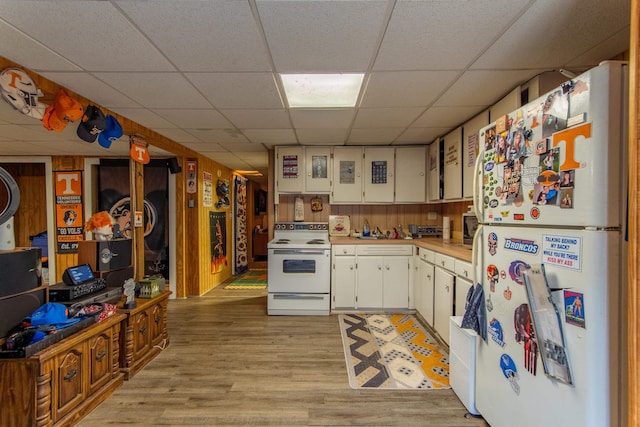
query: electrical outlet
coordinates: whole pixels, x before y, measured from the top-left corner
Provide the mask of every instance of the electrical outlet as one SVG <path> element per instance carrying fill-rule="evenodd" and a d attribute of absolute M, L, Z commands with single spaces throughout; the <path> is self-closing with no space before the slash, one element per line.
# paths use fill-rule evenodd
<path fill-rule="evenodd" d="M 436 220 L 437 218 L 437 213 L 435 212 L 428 212 L 427 215 L 428 220 Z"/>

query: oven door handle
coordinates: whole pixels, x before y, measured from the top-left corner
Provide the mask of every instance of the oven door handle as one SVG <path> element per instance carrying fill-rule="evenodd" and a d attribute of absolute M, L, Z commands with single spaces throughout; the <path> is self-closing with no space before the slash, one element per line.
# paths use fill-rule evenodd
<path fill-rule="evenodd" d="M 274 249 L 272 254 L 279 255 L 294 255 L 298 254 L 309 255 L 325 255 L 325 249 Z"/>
<path fill-rule="evenodd" d="M 281 293 L 279 294 L 275 294 L 273 295 L 273 299 L 286 299 L 307 300 L 321 300 L 325 297 L 316 295 L 294 294 L 289 294 Z"/>

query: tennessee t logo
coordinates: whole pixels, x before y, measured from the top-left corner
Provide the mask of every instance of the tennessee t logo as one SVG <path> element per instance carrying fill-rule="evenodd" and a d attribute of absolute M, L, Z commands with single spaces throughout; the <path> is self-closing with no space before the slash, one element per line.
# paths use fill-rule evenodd
<path fill-rule="evenodd" d="M 565 143 L 565 160 L 559 167 L 560 170 L 565 170 L 580 168 L 580 163 L 575 160 L 575 141 L 578 136 L 582 136 L 586 139 L 591 138 L 591 123 L 586 123 L 581 125 L 558 132 L 553 135 L 552 147 L 557 147 L 563 140 Z"/>

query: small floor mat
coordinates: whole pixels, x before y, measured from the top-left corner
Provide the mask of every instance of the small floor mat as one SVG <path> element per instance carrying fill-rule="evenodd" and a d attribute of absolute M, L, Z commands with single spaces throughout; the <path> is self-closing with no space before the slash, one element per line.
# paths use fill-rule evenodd
<path fill-rule="evenodd" d="M 436 340 L 419 322 L 415 316 L 408 314 L 341 314 L 339 319 L 350 387 L 356 389 L 405 389 L 414 390 L 449 389 L 449 362 L 447 352 L 440 347 Z"/>
<path fill-rule="evenodd" d="M 224 286 L 224 289 L 267 289 L 267 270 L 250 270 L 234 278 L 234 279 Z"/>

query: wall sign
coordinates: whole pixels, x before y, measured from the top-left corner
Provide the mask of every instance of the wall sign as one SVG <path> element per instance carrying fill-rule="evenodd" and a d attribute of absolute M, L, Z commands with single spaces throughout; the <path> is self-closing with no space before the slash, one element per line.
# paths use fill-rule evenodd
<path fill-rule="evenodd" d="M 77 252 L 78 242 L 84 239 L 84 228 L 82 200 L 82 171 L 63 171 L 55 173 L 55 185 L 57 249 L 58 253 L 72 253 Z"/>

